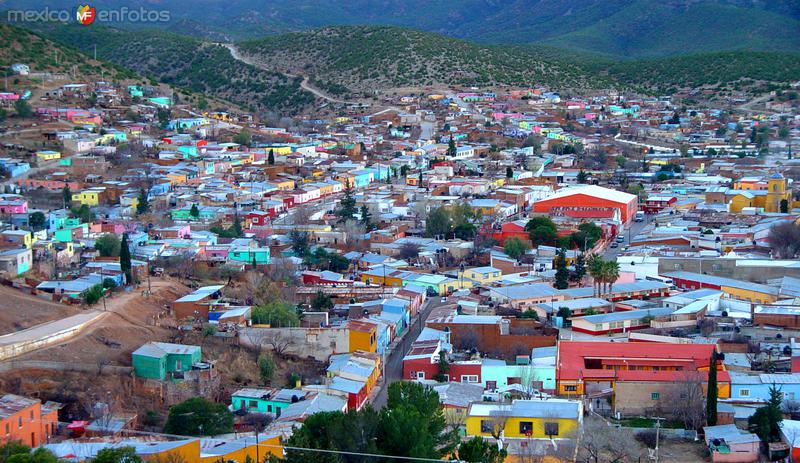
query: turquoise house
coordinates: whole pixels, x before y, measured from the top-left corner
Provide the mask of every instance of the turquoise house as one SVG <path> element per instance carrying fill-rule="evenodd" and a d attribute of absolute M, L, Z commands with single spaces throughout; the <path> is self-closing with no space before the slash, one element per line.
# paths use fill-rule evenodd
<path fill-rule="evenodd" d="M 355 177 L 354 179 L 356 188 L 362 188 L 367 186 L 374 181 L 374 175 L 373 170 L 369 169 L 360 169 L 352 172 Z"/>
<path fill-rule="evenodd" d="M 228 254 L 228 260 L 249 264 L 252 264 L 254 260 L 258 265 L 270 263 L 270 248 L 265 248 L 236 247 L 231 249 Z"/>
<path fill-rule="evenodd" d="M 72 242 L 76 237 L 88 235 L 88 231 L 89 229 L 88 224 L 81 224 L 73 226 L 67 225 L 66 228 L 60 230 L 56 230 L 54 236 L 55 241 L 63 243 Z"/>
<path fill-rule="evenodd" d="M 191 370 L 193 366 L 201 361 L 201 350 L 200 346 L 155 342 L 150 342 L 143 345 L 132 353 L 132 361 L 134 370 L 137 377 L 164 381 L 168 379 L 181 379 L 185 371 Z"/>
<path fill-rule="evenodd" d="M 280 417 L 282 411 L 288 406 L 301 400 L 305 395 L 302 391 L 295 389 L 252 388 L 245 388 L 237 391 L 232 394 L 231 403 L 231 411 L 244 410 L 250 413 L 260 413 L 272 415 L 276 417 Z"/>
<path fill-rule="evenodd" d="M 555 390 L 555 366 L 527 365 L 519 365 L 507 364 L 504 360 L 488 359 L 484 359 L 481 370 L 481 378 L 483 386 L 491 389 L 502 388 L 521 380 L 525 382 L 541 382 L 541 389 L 546 390 Z"/>
<path fill-rule="evenodd" d="M 140 98 L 144 96 L 144 95 L 143 91 L 141 87 L 136 85 L 130 85 L 127 87 L 128 93 L 129 93 L 131 97 L 138 97 Z"/>

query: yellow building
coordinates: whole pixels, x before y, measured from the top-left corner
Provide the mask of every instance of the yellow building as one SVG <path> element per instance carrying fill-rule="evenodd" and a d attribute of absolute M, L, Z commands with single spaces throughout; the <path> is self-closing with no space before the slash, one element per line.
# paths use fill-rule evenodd
<path fill-rule="evenodd" d="M 228 462 L 244 463 L 247 461 L 256 462 L 263 461 L 267 456 L 272 455 L 281 458 L 283 457 L 283 450 L 282 441 L 280 435 L 273 433 L 258 436 L 258 446 L 254 437 L 244 437 L 224 442 L 220 445 L 208 447 L 204 447 L 199 459 L 199 463 L 216 463 L 221 461 Z M 183 461 L 190 463 L 188 459 Z"/>
<path fill-rule="evenodd" d="M 99 205 L 100 201 L 100 196 L 104 189 L 95 188 L 91 188 L 72 195 L 72 202 L 80 204 L 80 205 L 95 206 Z"/>
<path fill-rule="evenodd" d="M 295 187 L 295 181 L 288 179 L 279 179 L 281 180 L 270 181 L 270 183 L 274 184 L 278 189 L 282 191 L 293 190 Z"/>
<path fill-rule="evenodd" d="M 347 325 L 349 338 L 349 352 L 361 351 L 368 352 L 376 352 L 377 348 L 377 325 L 363 320 L 350 320 Z"/>
<path fill-rule="evenodd" d="M 487 285 L 499 280 L 502 279 L 502 274 L 501 270 L 490 266 L 486 266 L 482 267 L 468 268 L 459 274 L 459 279 L 467 279 L 471 280 L 476 284 L 483 285 Z"/>
<path fill-rule="evenodd" d="M 494 403 L 476 402 L 471 404 L 467 412 L 466 425 L 466 435 L 470 437 L 478 436 L 487 437 L 499 436 L 501 431 L 506 439 L 570 439 L 575 437 L 580 429 L 583 416 L 583 409 L 581 401 L 562 399 L 550 399 L 545 401 L 539 400 L 515 400 L 510 403 Z"/>
<path fill-rule="evenodd" d="M 733 186 L 737 187 L 725 195 L 731 213 L 741 213 L 744 208 L 748 207 L 763 208 L 765 213 L 781 213 L 781 203 L 785 204 L 787 211 L 793 208 L 793 191 L 788 186 L 787 179 L 777 172 L 768 177 L 765 181 L 757 181 L 752 178 L 742 179 Z"/>
<path fill-rule="evenodd" d="M 38 161 L 46 161 L 60 159 L 61 157 L 61 153 L 57 151 L 47 150 L 37 151 L 36 154 Z"/>

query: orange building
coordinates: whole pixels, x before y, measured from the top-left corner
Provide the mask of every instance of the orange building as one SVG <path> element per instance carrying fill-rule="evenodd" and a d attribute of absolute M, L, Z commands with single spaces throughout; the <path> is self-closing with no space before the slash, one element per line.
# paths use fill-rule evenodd
<path fill-rule="evenodd" d="M 561 189 L 553 195 L 544 199 L 534 202 L 533 207 L 534 212 L 541 213 L 546 213 L 551 216 L 567 215 L 572 216 L 579 216 L 583 215 L 593 216 L 603 211 L 618 211 L 620 221 L 624 224 L 628 224 L 634 217 L 638 208 L 638 201 L 637 196 L 616 190 L 593 185 L 584 185 L 580 186 Z"/>
<path fill-rule="evenodd" d="M 40 400 L 27 398 L 12 394 L 6 394 L 0 398 L 0 444 L 4 444 L 14 440 L 30 447 L 36 447 L 46 442 L 57 431 L 58 419 L 58 410 L 60 404 L 49 402 L 43 406 Z"/>

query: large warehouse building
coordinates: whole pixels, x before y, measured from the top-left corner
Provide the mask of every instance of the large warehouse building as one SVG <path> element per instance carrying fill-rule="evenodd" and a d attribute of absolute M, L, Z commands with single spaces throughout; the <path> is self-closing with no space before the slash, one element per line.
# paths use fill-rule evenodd
<path fill-rule="evenodd" d="M 564 188 L 552 196 L 535 202 L 533 206 L 534 213 L 546 213 L 553 216 L 562 215 L 569 215 L 570 211 L 618 211 L 620 221 L 627 226 L 634 218 L 638 207 L 637 197 L 631 194 L 594 185 L 585 185 L 583 186 Z"/>

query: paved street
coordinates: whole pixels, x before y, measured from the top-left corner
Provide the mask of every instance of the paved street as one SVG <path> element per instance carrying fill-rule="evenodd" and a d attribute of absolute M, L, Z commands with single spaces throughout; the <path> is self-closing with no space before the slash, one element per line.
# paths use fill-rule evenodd
<path fill-rule="evenodd" d="M 395 345 L 385 360 L 384 381 L 378 394 L 373 402 L 373 406 L 376 410 L 381 408 L 387 403 L 388 384 L 402 379 L 402 360 L 406 354 L 410 349 L 412 343 L 416 340 L 424 326 L 425 322 L 433 309 L 441 304 L 439 295 L 428 298 L 418 316 L 411 320 L 411 325 L 397 345 Z"/>
<path fill-rule="evenodd" d="M 622 248 L 630 244 L 630 240 L 634 239 L 651 220 L 651 216 L 645 215 L 645 221 L 641 222 L 632 222 L 630 228 L 624 232 L 622 236 L 626 239 L 615 248 L 611 248 L 610 245 L 603 254 L 603 258 L 607 260 L 616 260 L 617 256 L 621 253 Z"/>

